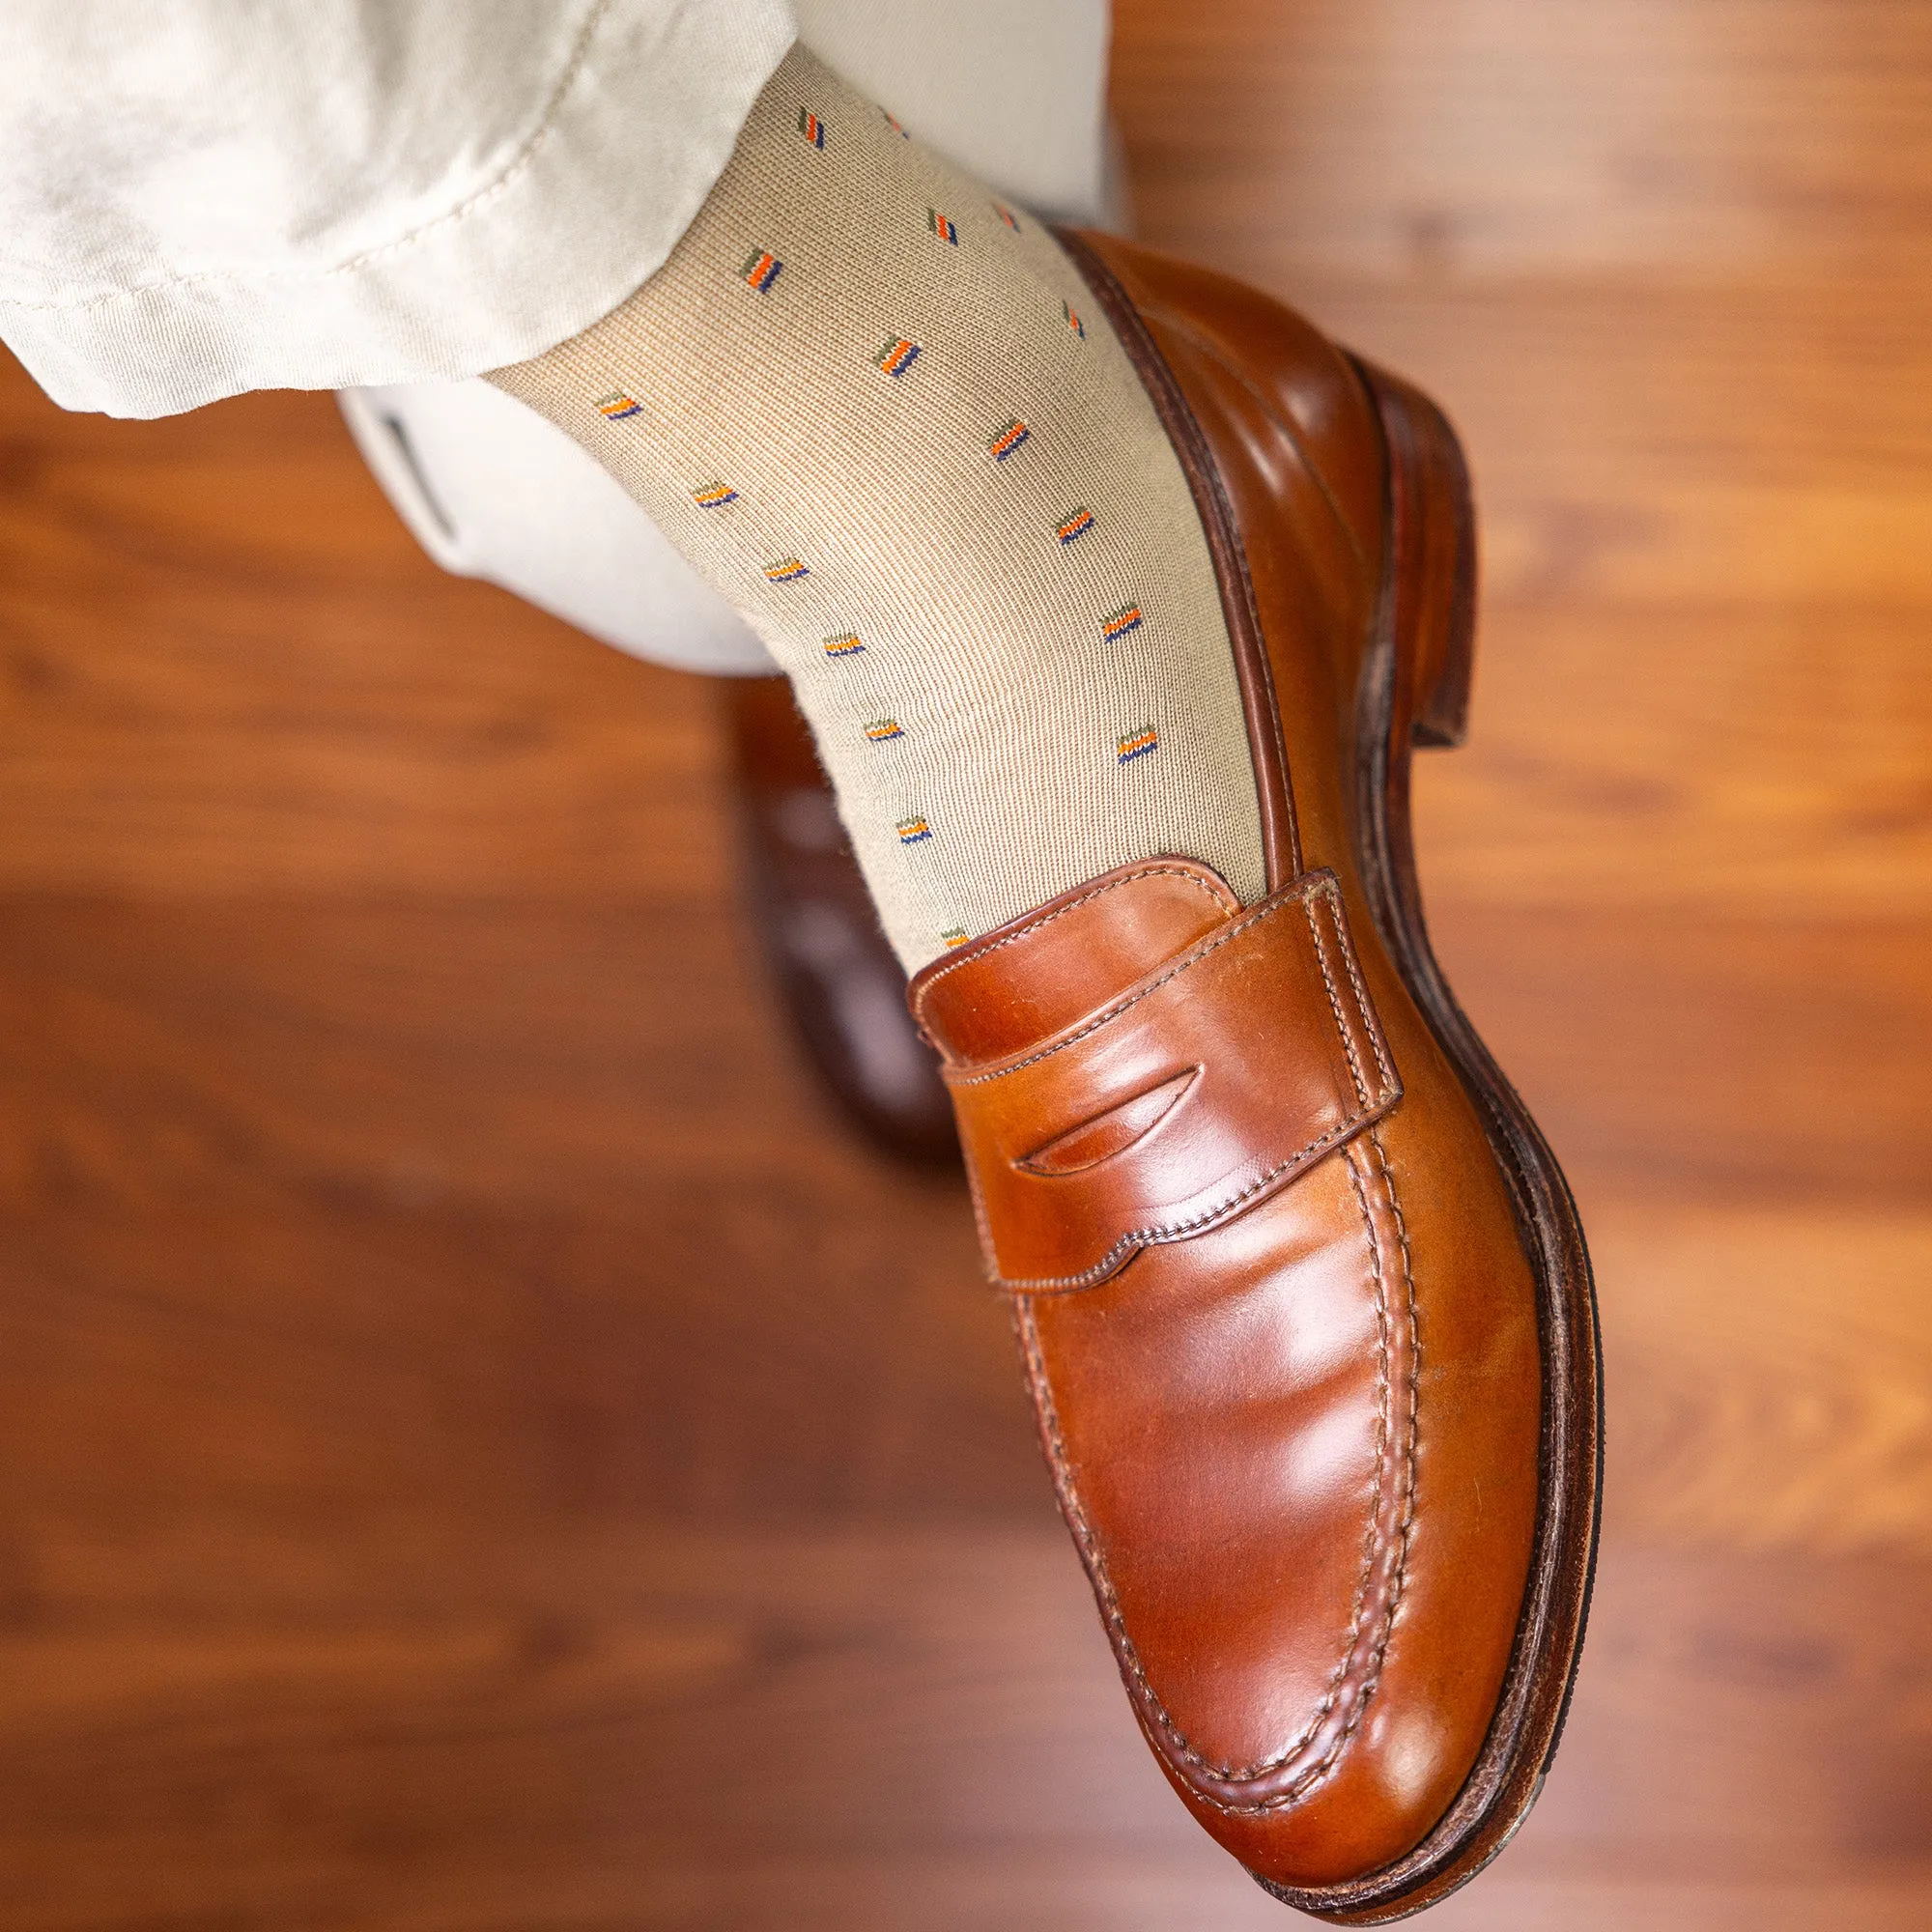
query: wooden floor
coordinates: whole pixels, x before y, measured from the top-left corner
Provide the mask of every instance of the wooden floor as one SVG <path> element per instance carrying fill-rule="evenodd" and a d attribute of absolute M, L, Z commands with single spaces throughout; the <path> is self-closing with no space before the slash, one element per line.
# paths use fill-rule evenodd
<path fill-rule="evenodd" d="M 10 367 L 0 391 L 0 1912 L 7 1932 L 527 1932 L 527 1928 L 1256 1928 L 1289 1922 L 1183 1818 L 1141 1747 L 1048 1492 L 956 1187 L 893 1173 L 845 1139 L 788 1053 L 736 907 L 711 696 L 428 565 L 380 500 L 325 397 L 263 395 L 151 426 L 61 415 Z M 1564 1752 L 1519 1844 L 1433 1923 L 1488 1932 L 1921 1928 L 1932 1922 L 1932 10 L 1880 0 L 1122 0 L 1116 95 L 1146 235 L 1258 278 L 1441 394 L 1467 435 L 1483 497 L 1489 581 L 1472 744 L 1422 773 L 1418 840 L 1441 952 L 1572 1171 L 1600 1263 L 1610 1382 L 1610 1477 L 1598 1613 Z"/>

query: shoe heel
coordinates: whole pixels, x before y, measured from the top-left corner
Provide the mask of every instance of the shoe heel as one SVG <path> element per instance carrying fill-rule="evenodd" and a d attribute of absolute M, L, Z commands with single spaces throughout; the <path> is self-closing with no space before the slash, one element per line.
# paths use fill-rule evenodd
<path fill-rule="evenodd" d="M 1396 574 L 1397 700 L 1408 709 L 1411 741 L 1419 747 L 1456 747 L 1465 738 L 1473 672 L 1477 570 L 1475 517 L 1468 469 L 1457 435 L 1440 409 L 1417 388 L 1371 365 L 1359 366 L 1381 420 L 1390 463 Z"/>

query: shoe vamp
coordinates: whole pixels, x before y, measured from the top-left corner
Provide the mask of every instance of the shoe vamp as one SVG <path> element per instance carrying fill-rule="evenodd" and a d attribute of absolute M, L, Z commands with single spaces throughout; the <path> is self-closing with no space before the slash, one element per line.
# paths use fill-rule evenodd
<path fill-rule="evenodd" d="M 1271 1768 L 1306 1747 L 1330 1711 L 1364 1611 L 1364 1595 L 1386 1503 L 1389 1400 L 1386 1287 L 1346 1161 L 1334 1157 L 1275 1199 L 1207 1236 L 1147 1250 L 1102 1289 L 1035 1302 L 1041 1358 L 1057 1416 L 1063 1488 L 1130 1687 L 1169 1758 L 1219 1779 Z"/>

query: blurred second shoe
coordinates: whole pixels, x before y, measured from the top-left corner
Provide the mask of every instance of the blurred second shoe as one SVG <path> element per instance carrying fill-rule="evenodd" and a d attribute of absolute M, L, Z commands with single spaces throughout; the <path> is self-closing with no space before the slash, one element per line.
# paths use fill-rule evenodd
<path fill-rule="evenodd" d="M 916 1029 L 906 1003 L 906 977 L 884 935 L 787 678 L 732 679 L 721 687 L 733 743 L 746 876 L 753 916 L 798 1043 L 837 1103 L 875 1146 L 896 1157 L 920 1164 L 957 1164 L 958 1147 L 951 1100 L 939 1074 L 937 1057 Z"/>

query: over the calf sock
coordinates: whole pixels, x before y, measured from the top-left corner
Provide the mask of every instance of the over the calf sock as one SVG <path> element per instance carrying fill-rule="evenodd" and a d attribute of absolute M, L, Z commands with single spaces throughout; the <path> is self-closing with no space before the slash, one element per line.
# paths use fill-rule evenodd
<path fill-rule="evenodd" d="M 579 439 L 766 639 L 809 717 L 888 934 L 908 970 L 1117 865 L 1165 852 L 1207 862 L 1246 900 L 1265 890 L 1257 800 L 1233 661 L 1208 552 L 1179 464 L 1128 358 L 1060 247 L 1038 222 L 939 159 L 802 49 L 792 52 L 759 99 L 726 171 L 666 266 L 611 315 L 580 336 L 492 378 Z"/>

